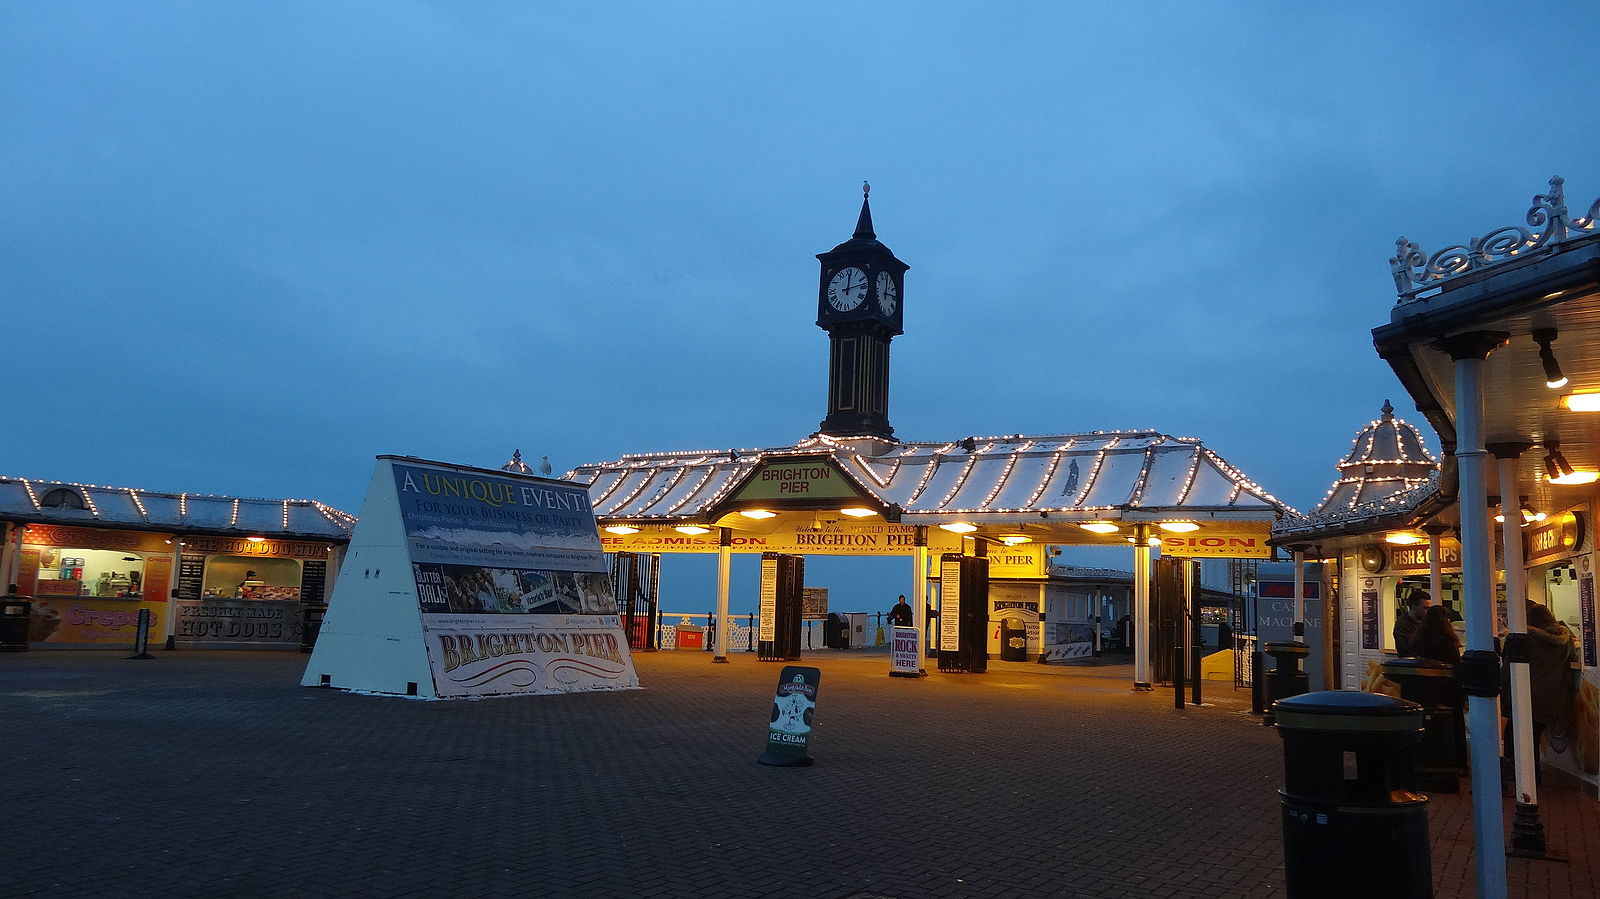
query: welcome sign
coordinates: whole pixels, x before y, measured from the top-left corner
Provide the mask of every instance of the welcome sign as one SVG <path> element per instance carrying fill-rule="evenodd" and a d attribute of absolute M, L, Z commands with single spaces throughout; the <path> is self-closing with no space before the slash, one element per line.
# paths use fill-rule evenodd
<path fill-rule="evenodd" d="M 302 684 L 434 697 L 453 697 L 551 693 L 638 686 L 586 489 L 566 482 L 395 456 L 379 457 L 371 486 Z"/>

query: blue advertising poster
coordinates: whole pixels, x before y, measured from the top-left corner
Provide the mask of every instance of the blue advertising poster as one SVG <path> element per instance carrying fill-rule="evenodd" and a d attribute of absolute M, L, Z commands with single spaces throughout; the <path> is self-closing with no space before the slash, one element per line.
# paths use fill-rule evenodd
<path fill-rule="evenodd" d="M 576 486 L 499 476 L 479 471 L 450 471 L 395 462 L 392 469 L 411 562 L 450 566 L 477 566 L 499 570 L 605 572 L 605 562 L 586 490 Z M 477 592 L 485 594 L 513 588 L 509 580 Z M 524 593 L 538 591 L 538 585 L 518 584 Z"/>

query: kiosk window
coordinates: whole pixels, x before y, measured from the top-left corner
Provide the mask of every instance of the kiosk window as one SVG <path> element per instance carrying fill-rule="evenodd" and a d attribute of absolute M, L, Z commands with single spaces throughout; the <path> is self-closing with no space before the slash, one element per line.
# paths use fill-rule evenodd
<path fill-rule="evenodd" d="M 136 598 L 142 595 L 144 560 L 140 554 L 118 550 L 102 550 L 61 547 L 41 547 L 36 592 L 42 596 L 79 596 Z"/>
<path fill-rule="evenodd" d="M 204 580 L 205 595 L 213 598 L 300 599 L 301 565 L 297 560 L 219 555 L 210 557 L 206 566 Z"/>

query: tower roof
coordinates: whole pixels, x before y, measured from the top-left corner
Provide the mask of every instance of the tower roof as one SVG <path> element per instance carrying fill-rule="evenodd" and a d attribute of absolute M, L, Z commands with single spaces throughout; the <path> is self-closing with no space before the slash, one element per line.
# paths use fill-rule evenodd
<path fill-rule="evenodd" d="M 1320 504 L 1311 512 L 1312 516 L 1340 513 L 1408 491 L 1428 482 L 1439 469 L 1439 462 L 1428 450 L 1419 431 L 1407 422 L 1394 416 L 1392 405 L 1386 399 L 1379 419 L 1370 422 L 1356 435 L 1351 451 L 1336 465 L 1340 475 Z"/>

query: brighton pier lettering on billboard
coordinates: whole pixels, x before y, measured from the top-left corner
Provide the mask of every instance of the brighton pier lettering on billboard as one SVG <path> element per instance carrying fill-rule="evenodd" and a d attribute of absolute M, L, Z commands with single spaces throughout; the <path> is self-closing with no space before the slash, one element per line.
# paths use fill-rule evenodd
<path fill-rule="evenodd" d="M 625 665 L 618 642 L 612 633 L 565 633 L 512 631 L 475 634 L 436 634 L 444 657 L 444 671 L 449 672 L 465 664 L 506 656 L 537 652 L 552 653 L 574 653 Z"/>

